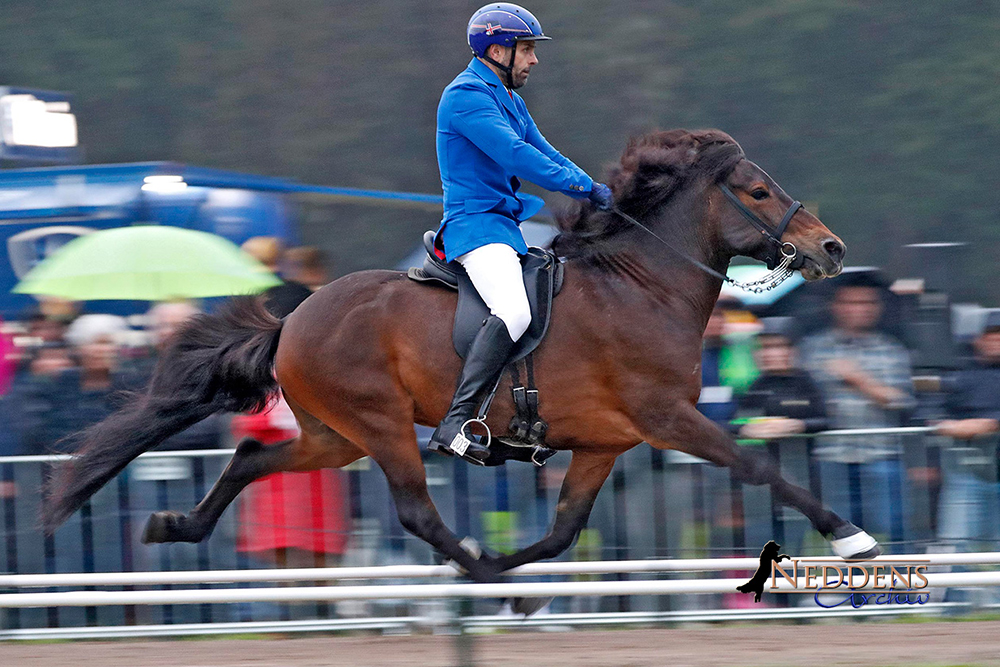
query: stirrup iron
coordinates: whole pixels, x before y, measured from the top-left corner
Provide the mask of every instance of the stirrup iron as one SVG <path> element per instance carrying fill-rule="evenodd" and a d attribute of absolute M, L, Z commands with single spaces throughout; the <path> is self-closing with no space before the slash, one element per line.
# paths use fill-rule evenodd
<path fill-rule="evenodd" d="M 481 424 L 486 431 L 486 443 L 477 443 L 489 449 L 492 439 L 490 430 L 482 417 L 475 417 L 464 422 L 455 436 L 449 445 L 449 449 L 457 455 L 463 457 L 470 446 L 474 443 L 470 438 L 465 436 L 465 431 L 468 425 L 474 423 Z M 482 465 L 483 463 L 475 459 L 469 458 L 467 460 Z"/>

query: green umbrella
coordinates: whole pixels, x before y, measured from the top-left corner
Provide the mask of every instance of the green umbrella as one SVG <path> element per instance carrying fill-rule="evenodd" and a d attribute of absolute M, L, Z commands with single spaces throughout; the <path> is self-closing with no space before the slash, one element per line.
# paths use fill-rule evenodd
<path fill-rule="evenodd" d="M 208 233 L 168 226 L 141 225 L 96 232 L 74 239 L 31 270 L 12 291 L 19 293 L 55 296 L 73 300 L 129 299 L 139 300 L 163 300 L 175 298 L 192 298 L 257 293 L 280 283 L 279 279 L 225 238 Z"/>

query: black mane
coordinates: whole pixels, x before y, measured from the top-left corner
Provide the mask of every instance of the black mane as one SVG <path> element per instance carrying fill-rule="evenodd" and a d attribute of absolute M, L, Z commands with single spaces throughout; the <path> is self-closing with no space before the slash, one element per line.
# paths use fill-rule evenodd
<path fill-rule="evenodd" d="M 607 183 L 614 193 L 616 205 L 623 211 L 640 220 L 646 219 L 653 211 L 666 204 L 678 193 L 703 176 L 714 182 L 726 176 L 744 156 L 742 149 L 732 137 L 719 130 L 675 130 L 655 132 L 631 139 L 620 159 L 607 173 Z M 551 244 L 557 254 L 569 257 L 589 255 L 601 251 L 608 241 L 621 232 L 631 228 L 630 224 L 617 214 L 598 211 L 587 201 L 578 201 L 558 217 L 559 233 Z"/>

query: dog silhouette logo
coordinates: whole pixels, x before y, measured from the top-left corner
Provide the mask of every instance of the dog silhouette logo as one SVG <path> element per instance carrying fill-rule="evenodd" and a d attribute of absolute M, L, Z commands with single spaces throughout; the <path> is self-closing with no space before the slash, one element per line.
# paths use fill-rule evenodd
<path fill-rule="evenodd" d="M 738 586 L 736 590 L 742 593 L 754 592 L 754 601 L 759 603 L 762 595 L 765 584 L 770 576 L 772 562 L 776 563 L 791 558 L 786 554 L 779 554 L 780 546 L 775 541 L 771 540 L 766 543 L 761 551 L 758 568 L 754 574 L 748 582 L 740 586 Z"/>

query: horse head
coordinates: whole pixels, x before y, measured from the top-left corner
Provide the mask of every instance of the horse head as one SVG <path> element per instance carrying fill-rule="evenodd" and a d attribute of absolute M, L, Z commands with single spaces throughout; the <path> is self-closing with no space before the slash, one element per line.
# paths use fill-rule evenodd
<path fill-rule="evenodd" d="M 740 255 L 762 260 L 773 266 L 794 250 L 789 269 L 798 270 L 809 280 L 835 276 L 841 272 L 845 246 L 819 219 L 791 199 L 767 173 L 746 158 L 737 141 L 720 130 L 671 130 L 647 134 L 630 141 L 619 162 L 609 170 L 608 181 L 620 210 L 600 213 L 584 202 L 560 218 L 561 233 L 552 244 L 556 252 L 572 257 L 593 258 L 604 262 L 622 252 L 645 251 L 672 255 L 674 263 L 680 254 L 697 263 L 706 263 L 723 271 L 732 257 Z M 671 247 L 663 251 L 647 234 L 651 231 Z M 636 222 L 647 228 L 645 232 L 636 226 Z"/>
<path fill-rule="evenodd" d="M 842 269 L 846 248 L 842 240 L 834 234 L 815 216 L 786 194 L 780 186 L 759 166 L 745 158 L 738 161 L 729 173 L 722 177 L 717 188 L 710 194 L 713 209 L 719 212 L 717 223 L 719 233 L 733 254 L 745 255 L 773 264 L 784 246 L 784 252 L 795 252 L 790 268 L 799 270 L 808 281 L 839 275 Z M 763 229 L 754 225 L 754 218 L 763 225 Z"/>

